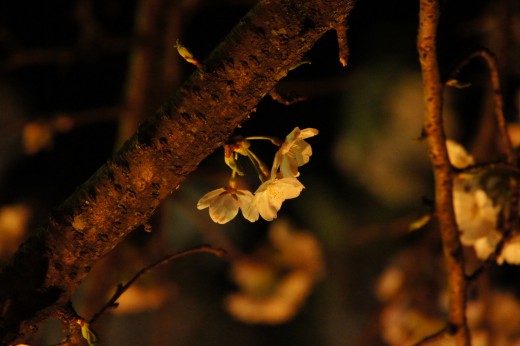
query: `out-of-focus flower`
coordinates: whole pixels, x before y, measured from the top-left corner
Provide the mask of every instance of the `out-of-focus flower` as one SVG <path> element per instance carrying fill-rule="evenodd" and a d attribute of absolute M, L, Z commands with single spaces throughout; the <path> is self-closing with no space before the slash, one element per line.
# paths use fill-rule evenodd
<path fill-rule="evenodd" d="M 510 240 L 505 243 L 501 253 L 497 259 L 497 263 L 502 264 L 505 262 L 515 265 L 520 265 L 520 235 L 514 235 Z"/>
<path fill-rule="evenodd" d="M 240 291 L 229 295 L 226 299 L 225 304 L 227 311 L 238 320 L 248 323 L 277 324 L 286 322 L 296 314 L 310 293 L 316 281 L 322 277 L 324 270 L 321 248 L 319 244 L 311 234 L 304 232 L 292 232 L 287 222 L 277 221 L 270 227 L 269 236 L 271 246 L 267 249 L 263 248 L 258 251 L 258 255 L 232 262 L 231 273 L 232 278 L 239 287 Z"/>
<path fill-rule="evenodd" d="M 174 292 L 171 287 L 162 286 L 144 287 L 137 285 L 131 285 L 121 296 L 117 301 L 118 305 L 117 309 L 112 310 L 114 314 L 134 314 L 157 309 L 164 305 L 165 301 L 172 296 L 172 292 Z"/>
<path fill-rule="evenodd" d="M 376 290 L 377 297 L 382 301 L 387 301 L 392 298 L 398 295 L 404 283 L 405 279 L 405 273 L 399 268 L 395 266 L 391 266 L 385 270 L 379 278 L 377 283 Z"/>
<path fill-rule="evenodd" d="M 443 327 L 444 321 L 440 318 L 436 318 L 429 316 L 418 310 L 400 301 L 388 305 L 384 308 L 381 314 L 381 325 L 383 338 L 386 343 L 393 346 L 410 345 L 415 343 L 426 335 L 431 335 Z M 448 342 L 442 345 L 450 345 Z"/>
<path fill-rule="evenodd" d="M 453 196 L 454 210 L 458 226 L 461 233 L 461 242 L 468 247 L 474 245 L 475 241 L 480 238 L 485 237 L 492 231 L 496 230 L 498 215 L 500 210 L 500 206 L 494 206 L 492 201 L 486 193 L 486 192 L 471 182 L 467 184 L 463 181 L 456 181 L 454 185 Z"/>
<path fill-rule="evenodd" d="M 463 146 L 456 142 L 448 139 L 446 142 L 449 159 L 452 165 L 457 168 L 462 169 L 474 164 L 474 158 L 470 155 L 467 152 Z"/>
<path fill-rule="evenodd" d="M 461 174 L 454 179 L 453 192 L 453 203 L 455 215 L 459 230 L 461 233 L 461 241 L 464 246 L 473 246 L 478 258 L 485 260 L 494 252 L 496 247 L 502 238 L 502 234 L 496 230 L 500 210 L 501 206 L 495 206 L 485 190 L 480 187 L 477 176 L 469 174 Z M 457 168 L 462 169 L 474 164 L 474 158 L 468 154 L 464 147 L 455 141 L 447 140 L 446 143 L 449 157 L 452 165 Z"/>
<path fill-rule="evenodd" d="M 244 217 L 250 221 L 256 221 L 260 215 L 264 220 L 271 221 L 277 217 L 277 213 L 281 207 L 282 203 L 287 199 L 295 198 L 299 196 L 304 187 L 295 177 L 285 177 L 279 178 L 273 177 L 262 184 L 255 192 L 250 204 L 246 211 L 243 210 Z"/>
<path fill-rule="evenodd" d="M 513 293 L 501 292 L 496 291 L 491 294 L 488 304 L 488 309 L 486 319 L 487 321 L 495 332 L 507 336 L 510 340 L 512 336 L 518 337 L 520 330 L 520 302 Z"/>
<path fill-rule="evenodd" d="M 217 223 L 222 224 L 226 223 L 233 219 L 238 213 L 239 208 L 246 219 L 252 222 L 258 220 L 258 213 L 253 210 L 247 213 L 245 212 L 249 206 L 253 198 L 253 194 L 249 191 L 228 187 L 226 188 L 221 188 L 211 191 L 205 195 L 198 201 L 197 208 L 201 210 L 209 207 L 209 213 L 212 220 Z"/>
<path fill-rule="evenodd" d="M 503 237 L 501 233 L 494 229 L 489 231 L 487 235 L 483 237 L 477 239 L 473 244 L 476 254 L 479 259 L 486 260 L 495 250 L 497 246 Z"/>
<path fill-rule="evenodd" d="M 313 128 L 308 128 L 301 130 L 297 126 L 286 138 L 276 154 L 273 165 L 273 174 L 279 169 L 282 177 L 295 177 L 299 176 L 298 167 L 308 163 L 312 154 L 312 148 L 304 139 L 312 137 L 318 134 L 318 130 Z"/>
<path fill-rule="evenodd" d="M 32 122 L 24 126 L 23 131 L 23 142 L 25 153 L 31 155 L 35 154 L 44 149 L 49 149 L 52 145 L 54 133 L 52 126 L 50 124 L 43 122 Z"/>
<path fill-rule="evenodd" d="M 513 146 L 516 147 L 520 146 L 520 124 L 518 123 L 511 123 L 507 125 L 507 128 L 510 139 Z"/>
<path fill-rule="evenodd" d="M 0 208 L 0 260 L 9 257 L 17 248 L 22 241 L 26 234 L 27 227 L 31 216 L 31 212 L 27 206 L 23 205 L 7 205 Z"/>

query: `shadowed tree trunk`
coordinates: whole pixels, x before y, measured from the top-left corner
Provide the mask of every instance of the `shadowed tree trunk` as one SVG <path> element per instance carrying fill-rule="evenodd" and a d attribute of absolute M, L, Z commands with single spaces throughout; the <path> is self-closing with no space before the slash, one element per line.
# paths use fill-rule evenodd
<path fill-rule="evenodd" d="M 161 108 L 154 116 L 150 118 L 113 158 L 102 167 L 52 214 L 47 224 L 42 226 L 36 235 L 27 240 L 0 273 L 0 344 L 25 340 L 34 333 L 39 322 L 56 314 L 60 308 L 67 305 L 71 296 L 98 260 L 109 252 L 134 229 L 147 221 L 161 201 L 170 195 L 197 165 L 225 141 L 236 127 L 245 121 L 258 103 L 290 69 L 299 63 L 304 55 L 326 31 L 337 28 L 341 44 L 342 63 L 346 63 L 345 22 L 355 0 L 315 0 L 311 1 L 263 0 L 247 14 L 205 62 Z"/>

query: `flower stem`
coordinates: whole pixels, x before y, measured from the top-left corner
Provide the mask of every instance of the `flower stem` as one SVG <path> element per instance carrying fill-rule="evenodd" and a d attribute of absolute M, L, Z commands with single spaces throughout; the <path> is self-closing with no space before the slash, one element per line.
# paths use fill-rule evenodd
<path fill-rule="evenodd" d="M 262 183 L 266 181 L 268 176 L 269 176 L 269 171 L 265 165 L 252 151 L 247 148 L 246 151 L 247 156 L 248 156 L 257 172 L 259 178 Z"/>
<path fill-rule="evenodd" d="M 250 136 L 252 137 L 247 137 L 244 139 L 249 140 L 265 140 L 269 141 L 273 144 L 279 147 L 284 142 L 280 140 L 280 139 L 276 137 L 264 136 Z"/>

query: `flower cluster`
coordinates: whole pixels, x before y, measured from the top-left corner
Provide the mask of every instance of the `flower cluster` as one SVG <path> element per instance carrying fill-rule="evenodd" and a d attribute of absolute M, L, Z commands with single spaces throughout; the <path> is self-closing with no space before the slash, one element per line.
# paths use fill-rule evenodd
<path fill-rule="evenodd" d="M 460 238 L 463 245 L 473 247 L 478 258 L 484 260 L 497 251 L 499 244 L 504 241 L 501 253 L 497 256 L 497 263 L 502 264 L 506 262 L 510 264 L 520 264 L 520 234 L 515 234 L 506 240 L 498 228 L 500 214 L 502 207 L 500 201 L 493 201 L 487 189 L 482 186 L 481 177 L 477 174 L 460 173 L 454 180 L 453 193 L 453 202 L 456 219 L 461 234 Z M 464 169 L 474 164 L 474 160 L 460 144 L 447 140 L 447 147 L 451 164 L 458 169 Z"/>
<path fill-rule="evenodd" d="M 312 147 L 304 140 L 318 134 L 318 130 L 312 128 L 302 129 L 296 127 L 286 138 L 283 142 L 278 139 L 270 137 L 236 137 L 224 145 L 225 153 L 225 163 L 233 170 L 228 186 L 211 191 L 202 197 L 196 206 L 200 210 L 209 208 L 209 213 L 212 220 L 217 223 L 224 224 L 235 218 L 240 209 L 245 219 L 251 222 L 255 222 L 261 217 L 268 221 L 275 219 L 282 204 L 286 199 L 292 199 L 299 196 L 304 187 L 297 178 L 300 174 L 298 168 L 309 162 L 312 151 Z M 236 174 L 243 177 L 244 173 L 238 162 L 238 154 L 249 158 L 258 174 L 261 184 L 254 193 L 236 187 Z M 261 139 L 267 140 L 280 147 L 275 155 L 271 170 L 250 150 L 250 140 Z"/>

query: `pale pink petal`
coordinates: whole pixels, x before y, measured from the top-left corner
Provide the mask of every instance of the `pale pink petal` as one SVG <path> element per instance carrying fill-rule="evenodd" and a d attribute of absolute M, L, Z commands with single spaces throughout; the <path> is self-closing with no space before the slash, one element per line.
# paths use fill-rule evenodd
<path fill-rule="evenodd" d="M 217 197 L 209 207 L 209 212 L 210 216 L 214 222 L 221 224 L 227 223 L 232 219 L 238 214 L 239 205 L 237 200 L 229 193 L 225 193 Z"/>
<path fill-rule="evenodd" d="M 284 199 L 290 199 L 298 197 L 303 189 L 304 189 L 304 185 L 299 182 L 296 178 L 292 177 L 285 177 L 276 181 L 277 189 L 278 191 L 283 193 Z"/>
<path fill-rule="evenodd" d="M 300 135 L 299 137 L 300 139 L 304 139 L 312 137 L 317 135 L 319 132 L 317 129 L 313 128 L 307 128 L 300 131 Z"/>
<path fill-rule="evenodd" d="M 282 203 L 287 199 L 295 198 L 299 195 L 304 187 L 295 177 L 286 177 L 279 179 L 271 179 L 263 183 L 257 190 L 251 202 L 251 205 L 248 211 L 248 215 L 252 213 L 256 210 L 265 220 L 270 221 L 277 217 L 277 213 L 281 207 Z"/>
<path fill-rule="evenodd" d="M 254 196 L 257 198 L 256 205 L 258 211 L 262 218 L 268 221 L 271 221 L 277 217 L 277 213 L 280 207 L 276 208 L 272 203 L 269 197 L 269 194 L 266 190 L 265 192 L 258 194 L 260 195 Z M 280 205 L 281 207 L 281 202 Z"/>
<path fill-rule="evenodd" d="M 226 192 L 226 189 L 222 188 L 221 188 L 211 191 L 206 194 L 198 201 L 197 206 L 198 209 L 201 210 L 209 207 L 215 198 L 216 198 L 221 194 Z"/>
<path fill-rule="evenodd" d="M 250 191 L 246 190 L 237 190 L 236 196 L 238 199 L 238 205 L 241 210 L 243 215 L 247 220 L 251 222 L 255 222 L 259 218 L 258 211 L 254 208 L 250 208 L 253 197 L 253 195 Z"/>
<path fill-rule="evenodd" d="M 277 152 L 273 165 L 272 176 L 280 167 L 280 171 L 284 177 L 295 177 L 299 176 L 298 167 L 308 163 L 312 154 L 312 149 L 310 145 L 302 139 L 311 137 L 317 134 L 318 130 L 310 128 L 301 130 L 297 127 L 287 136 L 285 141 Z"/>

